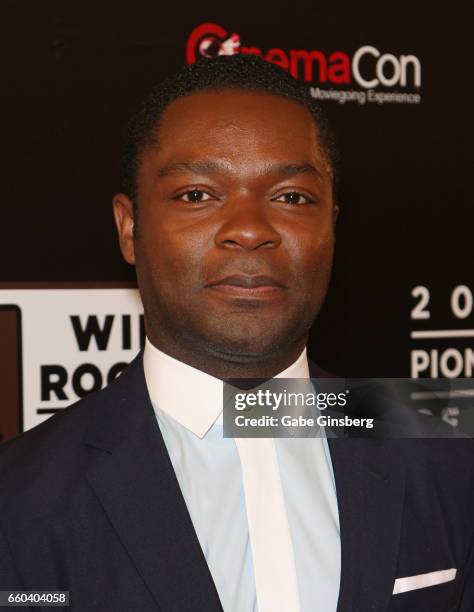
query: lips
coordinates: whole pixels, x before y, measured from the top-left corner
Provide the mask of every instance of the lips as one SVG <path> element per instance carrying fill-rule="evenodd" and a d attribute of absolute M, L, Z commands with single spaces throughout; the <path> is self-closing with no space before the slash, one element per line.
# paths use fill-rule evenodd
<path fill-rule="evenodd" d="M 275 300 L 281 298 L 285 293 L 286 288 L 282 282 L 270 276 L 262 275 L 255 276 L 236 274 L 220 279 L 207 284 L 206 288 L 211 289 L 213 293 L 227 299 L 261 301 L 266 301 Z"/>
<path fill-rule="evenodd" d="M 206 285 L 207 287 L 228 286 L 239 287 L 248 289 L 252 289 L 262 287 L 271 287 L 284 288 L 284 285 L 273 277 L 261 275 L 257 276 L 241 275 L 231 275 L 216 281 L 214 281 Z"/>

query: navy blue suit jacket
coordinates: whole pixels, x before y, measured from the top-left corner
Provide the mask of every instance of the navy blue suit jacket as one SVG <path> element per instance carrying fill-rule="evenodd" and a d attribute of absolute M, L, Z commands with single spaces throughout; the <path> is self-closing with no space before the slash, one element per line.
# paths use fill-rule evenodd
<path fill-rule="evenodd" d="M 146 390 L 141 353 L 114 383 L 100 393 L 89 396 L 17 438 L 0 446 L 0 590 L 69 590 L 73 612 L 222 612 L 219 598 L 195 532 L 167 452 Z M 474 460 L 472 440 L 405 440 L 329 439 L 340 517 L 342 564 L 338 612 L 474 612 L 473 518 L 474 514 Z M 392 596 L 394 579 L 450 568 L 458 569 L 455 581 Z"/>

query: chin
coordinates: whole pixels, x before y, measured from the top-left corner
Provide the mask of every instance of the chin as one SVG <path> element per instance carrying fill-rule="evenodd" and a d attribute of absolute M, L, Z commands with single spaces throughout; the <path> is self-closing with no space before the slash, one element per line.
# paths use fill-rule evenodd
<path fill-rule="evenodd" d="M 229 360 L 236 360 L 244 359 L 247 361 L 256 361 L 273 357 L 290 343 L 292 339 L 286 334 L 269 334 L 268 324 L 267 328 L 259 333 L 254 330 L 248 330 L 236 329 L 234 333 L 229 334 L 227 329 L 225 333 L 215 333 L 207 344 L 207 349 L 213 353 L 218 355 L 225 356 Z"/>

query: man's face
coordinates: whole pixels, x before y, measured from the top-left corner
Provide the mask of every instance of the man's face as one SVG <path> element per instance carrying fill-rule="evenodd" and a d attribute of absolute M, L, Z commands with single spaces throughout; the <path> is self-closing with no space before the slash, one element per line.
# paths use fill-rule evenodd
<path fill-rule="evenodd" d="M 137 179 L 139 216 L 136 240 L 132 238 L 133 215 L 131 204 L 124 196 L 116 196 L 116 211 L 123 253 L 128 262 L 136 264 L 138 282 L 145 309 L 148 336 L 152 339 L 166 336 L 196 351 L 236 359 L 256 359 L 271 355 L 304 338 L 324 299 L 331 271 L 334 243 L 334 225 L 337 211 L 332 198 L 331 168 L 318 143 L 318 135 L 311 115 L 303 106 L 279 96 L 230 89 L 195 93 L 172 102 L 164 111 L 155 144 L 143 152 Z"/>

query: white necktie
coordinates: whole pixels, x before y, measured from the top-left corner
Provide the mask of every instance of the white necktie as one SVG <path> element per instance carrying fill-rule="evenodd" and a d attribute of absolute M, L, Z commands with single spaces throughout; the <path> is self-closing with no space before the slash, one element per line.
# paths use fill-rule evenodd
<path fill-rule="evenodd" d="M 249 529 L 253 558 L 258 606 L 259 612 L 300 612 L 299 597 L 293 547 L 289 527 L 274 440 L 270 438 L 236 438 L 235 440 L 241 463 Z"/>

